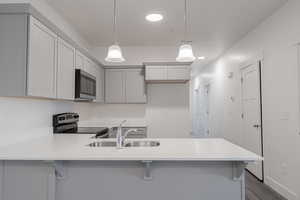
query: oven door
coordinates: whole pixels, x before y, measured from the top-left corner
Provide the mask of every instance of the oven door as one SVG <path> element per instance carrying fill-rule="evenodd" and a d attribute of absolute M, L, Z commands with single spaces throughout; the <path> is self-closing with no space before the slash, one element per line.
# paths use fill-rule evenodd
<path fill-rule="evenodd" d="M 88 73 L 80 69 L 76 69 L 75 72 L 75 99 L 78 100 L 92 101 L 92 100 L 96 99 L 96 77 L 95 77 Z"/>

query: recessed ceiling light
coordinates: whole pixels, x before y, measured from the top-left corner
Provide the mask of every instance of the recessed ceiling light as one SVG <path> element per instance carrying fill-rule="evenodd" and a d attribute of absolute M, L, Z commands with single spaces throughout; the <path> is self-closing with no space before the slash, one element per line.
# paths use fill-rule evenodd
<path fill-rule="evenodd" d="M 146 15 L 145 19 L 146 17 L 146 21 L 147 20 L 151 22 L 157 22 L 162 20 L 163 19 L 163 15 L 155 13 L 150 14 Z"/>
<path fill-rule="evenodd" d="M 203 60 L 207 58 L 203 56 L 199 56 L 198 59 L 201 60 Z"/>

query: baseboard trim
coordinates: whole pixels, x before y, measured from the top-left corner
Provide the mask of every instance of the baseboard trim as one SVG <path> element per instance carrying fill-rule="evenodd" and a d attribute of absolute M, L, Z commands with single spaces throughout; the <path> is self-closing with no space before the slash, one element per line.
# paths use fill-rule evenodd
<path fill-rule="evenodd" d="M 289 200 L 299 200 L 297 194 L 289 189 L 285 186 L 276 181 L 272 178 L 268 176 L 266 176 L 265 179 L 265 184 L 267 185 L 280 194 L 284 197 L 288 199 Z"/>

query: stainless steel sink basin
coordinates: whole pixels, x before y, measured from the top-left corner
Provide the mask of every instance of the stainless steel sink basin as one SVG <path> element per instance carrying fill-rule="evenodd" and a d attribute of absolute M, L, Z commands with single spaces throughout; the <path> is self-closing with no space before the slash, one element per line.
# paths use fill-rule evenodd
<path fill-rule="evenodd" d="M 160 143 L 157 141 L 128 141 L 130 142 L 125 142 L 125 147 L 155 147 L 160 146 Z"/>
<path fill-rule="evenodd" d="M 156 141 L 126 141 L 124 147 L 156 147 L 160 145 L 160 142 Z M 87 146 L 92 147 L 116 147 L 116 142 L 114 141 L 96 141 L 98 142 L 93 142 L 87 145 Z"/>

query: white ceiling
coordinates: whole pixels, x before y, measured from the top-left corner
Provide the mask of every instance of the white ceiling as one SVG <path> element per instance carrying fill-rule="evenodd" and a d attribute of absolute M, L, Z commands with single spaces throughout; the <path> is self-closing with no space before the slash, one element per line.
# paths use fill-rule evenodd
<path fill-rule="evenodd" d="M 197 48 L 198 51 L 203 52 L 201 55 L 208 55 L 217 56 L 261 22 L 264 19 L 269 16 L 277 9 L 284 4 L 287 0 L 188 0 L 189 16 L 189 37 Z M 127 46 L 177 46 L 183 38 L 183 0 L 118 0 L 118 36 L 120 45 Z M 112 29 L 113 13 L 113 0 L 46 0 L 57 10 L 89 41 L 92 46 L 106 46 L 112 43 L 113 39 Z M 144 20 L 145 15 L 154 11 L 164 14 L 164 20 L 159 23 L 151 23 Z"/>

